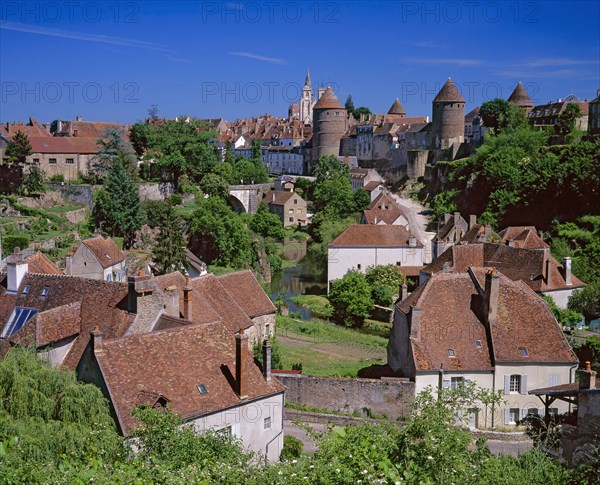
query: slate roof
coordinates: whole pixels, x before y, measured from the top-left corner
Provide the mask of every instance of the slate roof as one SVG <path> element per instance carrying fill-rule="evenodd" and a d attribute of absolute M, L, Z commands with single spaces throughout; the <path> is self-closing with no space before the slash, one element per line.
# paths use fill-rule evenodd
<path fill-rule="evenodd" d="M 405 300 L 396 304 L 397 310 L 409 315 L 411 306 L 421 308 L 419 336 L 410 338 L 411 348 L 417 371 L 437 371 L 442 364 L 444 370 L 492 370 L 497 362 L 534 363 L 574 363 L 578 361 L 567 342 L 547 303 L 520 281 L 513 281 L 499 272 L 498 321 L 491 326 L 491 340 L 487 335 L 483 309 L 483 300 L 470 276 L 464 273 L 439 273 L 434 275 Z M 472 268 L 480 285 L 485 288 L 485 268 Z M 520 347 L 527 348 L 528 357 L 521 356 Z M 455 357 L 449 357 L 448 349 L 453 349 Z M 481 349 L 475 344 L 478 339 L 481 344 Z"/>
<path fill-rule="evenodd" d="M 282 392 L 286 388 L 274 378 L 267 382 L 253 359 L 251 352 L 247 352 L 247 399 L 242 402 L 236 393 L 233 380 L 235 375 L 235 338 L 221 322 L 209 324 L 198 324 L 129 336 L 112 340 L 103 339 L 101 348 L 94 352 L 110 394 L 122 432 L 126 437 L 136 424 L 131 412 L 139 403 L 140 393 L 164 396 L 169 402 L 169 408 L 186 421 L 249 401 Z M 197 389 L 198 384 L 204 384 L 208 392 L 201 394 Z"/>
<path fill-rule="evenodd" d="M 384 225 L 356 224 L 350 226 L 341 234 L 328 244 L 329 247 L 408 247 L 411 234 L 407 229 L 400 225 Z M 422 243 L 416 241 L 416 247 L 423 247 Z"/>
<path fill-rule="evenodd" d="M 530 288 L 536 292 L 549 291 L 570 288 L 578 288 L 586 285 L 572 274 L 572 285 L 567 286 L 564 277 L 564 267 L 546 251 L 517 248 L 495 243 L 484 243 L 482 244 L 473 244 L 455 245 L 449 248 L 434 261 L 424 268 L 425 272 L 430 274 L 442 271 L 444 263 L 449 262 L 453 272 L 461 273 L 466 271 L 469 266 L 481 267 L 486 266 L 494 266 L 506 276 L 515 281 L 521 280 Z M 551 264 L 550 278 L 546 279 L 546 261 L 549 257 Z"/>
<path fill-rule="evenodd" d="M 96 258 L 101 265 L 105 269 L 118 263 L 124 260 L 126 256 L 125 253 L 118 248 L 112 239 L 106 239 L 100 236 L 95 238 L 87 239 L 82 242 Z"/>
<path fill-rule="evenodd" d="M 463 97 L 457 87 L 454 83 L 450 77 L 443 86 L 434 99 L 433 102 L 460 102 L 464 103 L 465 101 Z"/>
<path fill-rule="evenodd" d="M 314 106 L 312 110 L 319 109 L 340 109 L 345 110 L 344 106 L 341 103 L 331 88 L 332 87 L 327 87 L 326 89 L 317 102 Z"/>

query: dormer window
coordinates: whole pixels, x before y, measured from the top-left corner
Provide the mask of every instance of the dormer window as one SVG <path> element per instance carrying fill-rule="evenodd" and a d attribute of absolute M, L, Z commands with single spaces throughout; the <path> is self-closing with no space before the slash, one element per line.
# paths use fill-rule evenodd
<path fill-rule="evenodd" d="M 25 287 L 24 287 L 22 292 L 22 296 L 30 294 L 29 293 L 30 289 L 30 285 L 25 285 Z"/>
<path fill-rule="evenodd" d="M 206 386 L 203 384 L 199 384 L 197 387 L 198 390 L 200 394 L 207 394 L 208 391 L 207 390 Z"/>
<path fill-rule="evenodd" d="M 448 356 L 451 358 L 455 358 L 455 353 L 453 349 L 448 349 Z"/>
<path fill-rule="evenodd" d="M 477 349 L 481 349 L 482 347 L 482 341 L 480 340 L 476 340 L 475 343 Z"/>
<path fill-rule="evenodd" d="M 522 347 L 520 347 L 519 350 L 521 357 L 528 357 L 528 352 L 526 348 Z"/>
<path fill-rule="evenodd" d="M 43 298 L 44 298 L 48 295 L 49 291 L 49 287 L 45 286 L 42 291 L 40 296 Z"/>

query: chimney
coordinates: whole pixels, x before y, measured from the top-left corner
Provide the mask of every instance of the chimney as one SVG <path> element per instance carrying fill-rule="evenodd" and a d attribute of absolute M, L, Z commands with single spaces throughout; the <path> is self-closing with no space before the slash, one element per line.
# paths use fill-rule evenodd
<path fill-rule="evenodd" d="M 548 286 L 550 284 L 550 280 L 552 268 L 552 262 L 550 256 L 548 255 L 545 261 L 545 284 Z"/>
<path fill-rule="evenodd" d="M 275 201 L 275 194 L 273 191 L 272 196 L 272 203 L 276 202 Z"/>
<path fill-rule="evenodd" d="M 44 127 L 47 132 L 47 133 L 51 133 L 51 126 L 50 122 L 46 122 L 44 125 Z"/>
<path fill-rule="evenodd" d="M 130 276 L 128 279 L 128 303 L 127 310 L 129 313 L 136 314 L 137 312 L 137 293 L 135 287 L 136 277 Z"/>
<path fill-rule="evenodd" d="M 499 290 L 499 278 L 494 267 L 492 269 L 486 272 L 485 281 L 485 291 L 484 295 L 485 299 L 485 305 L 487 322 L 490 326 L 497 322 Z"/>
<path fill-rule="evenodd" d="M 374 219 L 374 223 L 376 226 L 378 222 L 378 218 L 376 215 Z"/>
<path fill-rule="evenodd" d="M 411 338 L 418 338 L 420 331 L 420 326 L 421 308 L 419 307 L 412 306 L 411 309 L 410 335 Z"/>
<path fill-rule="evenodd" d="M 179 301 L 179 296 L 177 287 L 174 285 L 164 288 L 164 305 L 165 313 L 169 316 L 176 318 L 180 318 Z"/>
<path fill-rule="evenodd" d="M 474 214 L 470 214 L 469 217 L 469 230 L 471 230 L 476 224 L 477 216 Z"/>
<path fill-rule="evenodd" d="M 102 338 L 103 334 L 102 333 L 97 326 L 96 325 L 95 329 L 91 332 L 92 350 L 92 353 L 95 354 L 101 353 L 103 351 L 102 342 Z"/>
<path fill-rule="evenodd" d="M 450 271 L 451 266 L 450 262 L 444 262 L 443 265 L 443 273 L 447 274 L 451 272 Z"/>
<path fill-rule="evenodd" d="M 73 275 L 72 269 L 73 257 L 72 253 L 68 252 L 66 256 L 66 275 L 71 276 Z"/>
<path fill-rule="evenodd" d="M 444 216 L 444 223 L 446 223 L 450 220 L 451 216 L 451 214 L 447 213 L 445 213 Z"/>
<path fill-rule="evenodd" d="M 263 342 L 262 350 L 263 354 L 263 374 L 267 382 L 271 381 L 271 349 L 270 338 L 266 337 Z"/>
<path fill-rule="evenodd" d="M 456 225 L 458 222 L 461 216 L 460 211 L 459 213 L 458 211 L 453 213 L 454 219 L 454 224 Z"/>
<path fill-rule="evenodd" d="M 244 332 L 242 327 L 239 332 L 235 337 L 236 343 L 236 360 L 235 364 L 236 368 L 236 376 L 235 374 L 237 390 L 236 391 L 240 399 L 247 399 L 247 376 L 248 344 L 248 337 Z"/>
<path fill-rule="evenodd" d="M 84 120 L 83 119 L 82 116 L 78 114 L 76 117 L 76 121 L 80 122 Z"/>
<path fill-rule="evenodd" d="M 23 257 L 21 253 L 15 253 L 7 258 L 7 291 L 10 293 L 16 293 L 18 290 L 24 278 L 28 271 L 28 263 Z"/>
<path fill-rule="evenodd" d="M 597 372 L 591 370 L 590 361 L 586 361 L 585 364 L 586 365 L 585 370 L 579 371 L 579 389 L 596 389 L 596 378 Z"/>
<path fill-rule="evenodd" d="M 491 225 L 487 224 L 484 229 L 485 240 L 488 241 L 492 231 Z"/>
<path fill-rule="evenodd" d="M 401 300 L 403 300 L 407 298 L 408 294 L 406 282 L 406 280 L 405 278 L 400 286 L 400 296 Z"/>
<path fill-rule="evenodd" d="M 564 277 L 566 285 L 571 286 L 572 284 L 571 262 L 571 258 L 567 256 L 568 257 L 564 257 L 563 261 L 564 273 Z"/>
<path fill-rule="evenodd" d="M 515 242 L 513 238 L 510 238 L 508 241 L 508 246 L 511 247 L 515 247 Z"/>
<path fill-rule="evenodd" d="M 183 299 L 183 318 L 191 321 L 193 316 L 192 313 L 190 293 L 194 290 L 190 285 L 190 278 L 186 276 L 186 283 L 183 289 L 184 296 Z"/>
<path fill-rule="evenodd" d="M 416 237 L 412 235 L 409 237 L 408 243 L 409 241 L 409 247 L 416 247 L 417 243 Z"/>

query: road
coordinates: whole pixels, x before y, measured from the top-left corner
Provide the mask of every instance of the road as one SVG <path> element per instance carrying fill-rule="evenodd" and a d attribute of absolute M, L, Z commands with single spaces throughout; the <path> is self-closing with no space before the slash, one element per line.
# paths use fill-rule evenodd
<path fill-rule="evenodd" d="M 429 217 L 419 213 L 426 208 L 417 201 L 402 197 L 396 194 L 392 194 L 398 204 L 408 220 L 410 230 L 415 237 L 422 243 L 425 245 L 425 262 L 428 263 L 432 261 L 432 240 L 435 235 L 435 232 L 427 232 L 426 229 L 429 222 Z"/>

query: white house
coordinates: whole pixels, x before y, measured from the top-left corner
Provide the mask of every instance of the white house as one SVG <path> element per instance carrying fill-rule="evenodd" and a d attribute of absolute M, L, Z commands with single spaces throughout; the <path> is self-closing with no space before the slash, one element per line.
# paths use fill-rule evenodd
<path fill-rule="evenodd" d="M 331 242 L 328 247 L 328 285 L 334 280 L 342 278 L 349 270 L 353 269 L 364 272 L 368 266 L 393 264 L 400 267 L 401 272 L 404 267 L 423 267 L 425 248 L 406 228 L 400 225 L 380 225 L 360 224 L 351 226 Z"/>
<path fill-rule="evenodd" d="M 98 384 L 112 404 L 122 435 L 128 436 L 137 423 L 131 413 L 137 406 L 169 409 L 182 418 L 184 424 L 192 424 L 196 431 L 201 432 L 210 429 L 233 435 L 241 440 L 245 449 L 261 454 L 270 462 L 278 461 L 283 442 L 283 424 L 284 386 L 270 375 L 270 344 L 263 347 L 267 364 L 262 373 L 248 348 L 248 337 L 242 330 L 234 337 L 221 321 L 210 324 L 194 324 L 181 319 L 179 324 L 162 330 L 128 336 L 112 340 L 104 339 L 101 332 L 93 331 L 90 349 L 78 367 L 78 374 L 82 380 Z"/>
<path fill-rule="evenodd" d="M 80 244 L 73 255 L 67 255 L 66 262 L 66 274 L 70 276 L 79 276 L 92 279 L 111 281 L 125 281 L 126 277 L 125 257 L 125 253 L 118 248 L 112 239 L 106 239 L 101 236 L 85 240 Z"/>
<path fill-rule="evenodd" d="M 504 401 L 493 418 L 489 413 L 485 425 L 514 424 L 529 414 L 542 414 L 544 410 L 539 400 L 528 394 L 528 390 L 573 382 L 578 360 L 565 338 L 547 303 L 520 281 L 514 281 L 493 269 L 472 267 L 466 272 L 443 272 L 434 274 L 408 297 L 396 304 L 393 327 L 388 346 L 388 364 L 395 371 L 414 380 L 416 394 L 428 387 L 455 387 L 466 381 L 472 381 L 480 387 L 496 391 L 501 390 Z M 482 405 L 468 410 L 470 426 L 484 426 L 485 414 Z M 569 404 L 557 401 L 551 412 L 562 413 L 568 410 Z"/>

